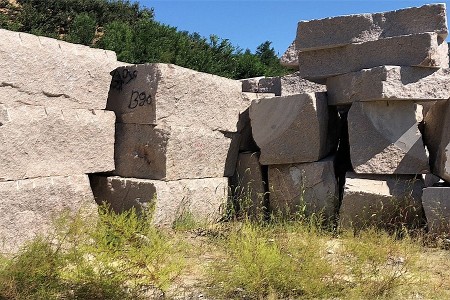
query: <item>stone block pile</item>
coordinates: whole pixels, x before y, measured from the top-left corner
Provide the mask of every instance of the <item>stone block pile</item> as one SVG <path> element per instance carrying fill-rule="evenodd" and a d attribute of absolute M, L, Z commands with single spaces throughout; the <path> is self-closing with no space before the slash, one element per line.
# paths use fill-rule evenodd
<path fill-rule="evenodd" d="M 0 114 L 0 252 L 4 253 L 15 252 L 22 244 L 36 235 L 51 230 L 52 220 L 66 211 L 96 214 L 97 208 L 87 174 L 114 170 L 114 113 L 105 110 L 110 81 L 109 72 L 119 65 L 114 52 L 91 48 L 42 37 L 0 29 Z"/>
<path fill-rule="evenodd" d="M 322 176 L 313 181 L 315 188 L 326 182 L 324 174 L 332 174 L 333 168 L 325 165 L 332 157 L 320 160 L 337 149 L 331 147 L 334 137 L 330 130 L 326 131 L 326 122 L 339 130 L 339 144 L 334 160 L 334 167 L 340 188 L 338 206 L 341 226 L 351 224 L 359 226 L 384 224 L 388 226 L 399 224 L 410 226 L 419 225 L 426 220 L 430 231 L 438 231 L 449 224 L 448 206 L 450 205 L 447 188 L 438 185 L 449 185 L 448 147 L 450 136 L 448 122 L 450 79 L 448 58 L 446 9 L 443 3 L 383 13 L 355 15 L 299 22 L 295 46 L 298 62 L 298 75 L 307 80 L 326 84 L 327 95 L 310 94 L 259 100 L 252 103 L 250 114 L 255 141 L 261 149 L 261 163 L 269 165 L 269 186 L 282 186 L 278 182 L 283 180 L 284 189 L 295 197 L 282 198 L 292 211 L 302 197 L 311 203 L 320 197 L 303 197 L 309 190 L 308 178 L 313 179 L 314 172 L 308 170 L 312 165 L 280 166 L 284 163 L 304 163 L 308 160 Z M 432 187 L 426 186 L 421 177 L 430 172 L 442 179 Z M 277 193 L 271 192 L 270 201 L 271 209 L 278 208 Z M 285 174 L 285 178 L 273 180 L 272 168 L 277 168 L 278 174 Z M 334 108 L 339 111 L 340 119 L 331 117 Z M 303 190 L 301 198 L 296 190 Z M 325 212 L 327 206 L 319 202 Z"/>
<path fill-rule="evenodd" d="M 112 73 L 111 87 L 108 98 L 107 109 L 115 112 L 117 117 L 115 153 L 116 170 L 111 174 L 93 176 L 92 183 L 94 194 L 98 202 L 109 202 L 114 210 L 119 211 L 132 207 L 139 209 L 149 205 L 155 205 L 154 223 L 169 227 L 179 217 L 186 213 L 203 220 L 215 220 L 220 217 L 227 203 L 228 193 L 228 180 L 234 173 L 239 150 L 245 143 L 241 143 L 241 132 L 246 128 L 245 111 L 250 103 L 249 97 L 243 97 L 240 82 L 167 64 L 145 64 L 117 68 Z M 242 113 L 241 122 L 238 116 Z"/>

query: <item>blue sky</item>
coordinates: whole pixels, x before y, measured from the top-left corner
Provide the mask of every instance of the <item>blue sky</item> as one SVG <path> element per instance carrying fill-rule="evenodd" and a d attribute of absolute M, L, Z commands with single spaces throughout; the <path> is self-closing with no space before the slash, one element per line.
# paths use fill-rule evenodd
<path fill-rule="evenodd" d="M 197 32 L 201 35 L 207 37 L 211 34 L 215 34 L 222 38 L 229 39 L 232 44 L 244 49 L 248 48 L 253 52 L 259 44 L 267 40 L 272 41 L 272 45 L 281 56 L 295 37 L 298 20 L 306 20 L 358 13 L 369 13 L 386 11 L 432 3 L 447 3 L 447 1 L 425 1 L 393 0 L 389 1 L 369 0 L 352 1 L 342 0 L 317 0 L 313 1 L 301 0 L 294 1 L 248 0 L 225 0 L 187 0 L 183 1 L 177 0 L 142 0 L 138 2 L 143 6 L 155 8 L 155 20 L 190 32 Z"/>

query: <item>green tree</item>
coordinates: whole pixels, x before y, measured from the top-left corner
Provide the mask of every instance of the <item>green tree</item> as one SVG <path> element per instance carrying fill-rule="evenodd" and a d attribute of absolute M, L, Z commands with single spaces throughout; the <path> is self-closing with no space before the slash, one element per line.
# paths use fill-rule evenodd
<path fill-rule="evenodd" d="M 70 31 L 67 37 L 67 40 L 74 43 L 78 43 L 86 45 L 90 45 L 95 37 L 96 31 L 96 22 L 95 18 L 86 13 L 82 13 L 77 15 L 76 15 L 70 27 Z"/>
<path fill-rule="evenodd" d="M 134 37 L 132 27 L 128 24 L 121 21 L 114 21 L 107 24 L 104 28 L 104 33 L 103 37 L 99 40 L 98 46 L 101 48 L 112 50 L 116 52 L 118 60 L 126 62 L 134 62 L 135 60 L 133 50 L 133 43 Z"/>

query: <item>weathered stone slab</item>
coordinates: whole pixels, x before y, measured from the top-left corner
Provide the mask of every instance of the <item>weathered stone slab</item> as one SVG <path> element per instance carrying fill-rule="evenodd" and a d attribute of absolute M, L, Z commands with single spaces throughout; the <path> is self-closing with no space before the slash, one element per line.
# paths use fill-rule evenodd
<path fill-rule="evenodd" d="M 250 217 L 262 217 L 266 211 L 267 207 L 266 198 L 267 200 L 266 180 L 263 175 L 262 167 L 259 163 L 259 152 L 248 152 L 246 153 L 240 153 L 238 157 L 235 173 L 231 179 L 231 190 L 233 194 L 233 201 L 235 204 L 238 211 L 245 214 Z"/>
<path fill-rule="evenodd" d="M 88 175 L 77 175 L 66 177 L 48 177 L 4 182 L 0 182 L 0 193 L 1 197 L 0 206 L 0 248 L 2 253 L 14 253 L 26 242 L 38 235 L 51 233 L 53 229 L 52 222 L 58 217 L 67 212 L 74 214 L 80 212 L 84 214 L 96 216 L 97 212 L 97 207 L 89 183 Z"/>
<path fill-rule="evenodd" d="M 362 175 L 351 173 L 347 173 L 342 202 L 340 209 L 340 225 L 344 227 L 350 227 L 359 228 L 369 226 L 374 226 L 391 229 L 402 224 L 408 227 L 420 225 L 423 220 L 421 198 L 423 183 L 421 179 L 416 179 L 414 175 Z"/>
<path fill-rule="evenodd" d="M 449 234 L 450 232 L 450 187 L 431 187 L 423 189 L 422 202 L 425 214 L 427 221 L 428 229 L 430 233 L 438 234 L 442 233 Z"/>
<path fill-rule="evenodd" d="M 112 74 L 111 88 L 108 99 L 107 109 L 115 112 L 119 122 L 126 123 L 185 126 L 203 126 L 215 130 L 235 132 L 239 114 L 251 104 L 242 97 L 242 86 L 241 82 L 209 74 L 199 72 L 169 64 L 142 64 L 117 68 Z"/>
<path fill-rule="evenodd" d="M 446 8 L 445 4 L 432 4 L 419 7 L 409 8 L 387 12 L 370 14 L 362 14 L 342 16 L 308 21 L 302 21 L 298 23 L 297 31 L 296 44 L 297 50 L 305 51 L 319 49 L 338 47 L 353 43 L 359 43 L 377 40 L 392 37 L 429 32 L 433 32 L 437 33 L 442 41 L 446 39 L 448 32 L 446 16 Z"/>
<path fill-rule="evenodd" d="M 376 102 L 354 102 L 348 113 L 348 127 L 350 147 L 350 158 L 355 172 L 365 174 L 420 174 L 429 172 L 428 160 L 418 126 L 418 122 L 422 121 L 422 110 L 421 106 L 408 101 L 378 101 Z"/>
<path fill-rule="evenodd" d="M 233 175 L 239 147 L 239 143 L 232 145 L 232 139 L 225 137 L 222 133 L 201 127 L 157 126 L 149 125 L 116 123 L 116 130 L 115 158 L 116 168 L 113 174 L 125 177 L 131 177 L 151 179 L 176 180 L 190 178 L 222 177 Z"/>
<path fill-rule="evenodd" d="M 326 92 L 326 86 L 324 85 L 315 83 L 300 77 L 297 72 L 289 75 L 278 77 L 269 77 L 253 78 L 241 80 L 243 84 L 243 92 L 247 92 L 260 93 L 257 95 L 265 95 L 262 97 L 268 98 L 271 92 L 276 96 L 286 96 L 304 93 Z"/>
<path fill-rule="evenodd" d="M 298 56 L 297 50 L 295 45 L 295 41 L 293 41 L 289 47 L 287 49 L 280 59 L 280 64 L 288 68 L 297 70 L 299 65 Z"/>
<path fill-rule="evenodd" d="M 0 67 L 2 71 L 0 75 L 0 104 L 5 104 L 11 107 L 25 104 L 50 107 L 58 107 L 64 109 L 70 108 L 101 109 L 105 108 L 111 79 L 109 73 L 117 67 L 118 63 L 114 52 L 89 47 L 76 44 L 72 44 L 54 39 L 0 29 Z"/>
<path fill-rule="evenodd" d="M 268 173 L 269 188 L 270 194 L 269 200 L 271 209 L 274 214 L 279 214 L 286 215 L 298 213 L 305 213 L 307 217 L 313 214 L 330 220 L 335 217 L 339 206 L 338 187 L 334 171 L 334 157 L 330 157 L 317 162 L 299 164 L 279 165 L 270 165 Z"/>
<path fill-rule="evenodd" d="M 38 177 L 68 175 L 72 175 L 110 171 L 114 170 L 114 127 L 115 117 L 113 112 L 97 110 L 46 108 L 42 107 L 24 106 L 12 108 L 0 107 L 0 134 L 0 162 L 0 180 L 12 180 Z"/>
<path fill-rule="evenodd" d="M 252 102 L 250 109 L 250 115 L 253 137 L 261 151 L 260 163 L 264 165 L 279 164 L 284 164 L 316 161 L 328 155 L 336 137 L 328 135 L 328 128 L 330 119 L 337 118 L 337 113 L 333 108 L 329 109 L 327 105 L 327 101 L 325 93 L 307 93 L 290 96 L 270 98 Z"/>
<path fill-rule="evenodd" d="M 163 181 L 131 178 L 92 176 L 91 183 L 95 198 L 98 203 L 107 202 L 115 212 L 120 212 L 134 207 L 139 211 L 144 207 L 148 207 L 154 205 L 154 216 L 153 220 L 155 224 L 163 226 L 171 226 L 176 219 L 186 213 L 191 214 L 200 221 L 215 221 L 220 218 L 227 201 L 228 191 L 228 178 L 189 179 L 173 181 Z"/>
<path fill-rule="evenodd" d="M 448 100 L 442 102 L 440 101 L 435 103 L 429 110 L 425 118 L 425 125 L 424 140 L 429 152 L 431 169 L 432 173 L 440 177 L 446 181 L 450 182 L 450 120 L 450 103 Z"/>
<path fill-rule="evenodd" d="M 444 68 L 448 68 L 448 47 L 447 43 L 442 41 L 437 33 L 425 33 L 389 38 L 357 44 L 353 44 L 346 46 L 336 48 L 299 52 L 299 73 L 301 77 L 318 82 L 323 82 L 326 78 L 346 73 L 353 72 L 382 65 L 393 65 Z"/>
<path fill-rule="evenodd" d="M 370 69 L 366 69 L 359 71 L 328 78 L 327 81 L 327 88 L 329 105 L 341 105 L 350 104 L 357 101 L 396 100 L 422 101 L 445 100 L 450 97 L 450 69 L 438 69 L 415 67 L 385 66 L 381 66 Z"/>

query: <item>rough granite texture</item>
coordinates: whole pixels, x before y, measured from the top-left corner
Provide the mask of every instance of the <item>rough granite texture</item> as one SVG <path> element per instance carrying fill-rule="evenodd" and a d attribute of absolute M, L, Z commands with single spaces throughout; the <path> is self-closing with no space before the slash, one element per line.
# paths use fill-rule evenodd
<path fill-rule="evenodd" d="M 420 174 L 429 172 L 428 160 L 422 139 L 418 126 L 418 122 L 422 121 L 422 107 L 412 102 L 402 101 L 379 101 L 375 102 L 354 102 L 348 113 L 348 129 L 350 145 L 350 158 L 355 172 L 365 174 Z"/>
<path fill-rule="evenodd" d="M 443 233 L 448 234 L 450 229 L 450 187 L 431 187 L 423 189 L 422 202 L 427 222 L 429 232 L 437 234 L 441 234 Z"/>
<path fill-rule="evenodd" d="M 63 108 L 105 109 L 111 79 L 109 73 L 119 65 L 115 52 L 92 48 L 83 45 L 73 44 L 54 39 L 0 29 L 0 70 L 0 103 L 10 106 L 31 105 Z"/>
<path fill-rule="evenodd" d="M 317 162 L 299 164 L 279 165 L 269 165 L 268 177 L 270 196 L 269 200 L 271 209 L 274 214 L 280 213 L 283 215 L 301 212 L 305 212 L 307 216 L 314 214 L 321 215 L 327 219 L 332 219 L 337 212 L 339 204 L 338 187 L 334 171 L 334 157 L 329 157 Z"/>
<path fill-rule="evenodd" d="M 424 140 L 429 152 L 429 159 L 432 173 L 440 177 L 450 183 L 450 106 L 450 102 L 448 101 L 438 101 L 431 107 L 425 117 L 425 125 Z"/>
<path fill-rule="evenodd" d="M 251 103 L 242 97 L 242 82 L 184 68 L 170 64 L 144 64 L 117 68 L 112 74 L 112 81 L 106 109 L 115 111 L 119 122 L 126 123 L 185 126 L 201 126 L 216 130 L 231 132 L 236 132 L 239 113 L 243 112 Z"/>
<path fill-rule="evenodd" d="M 450 95 L 450 69 L 439 69 L 416 67 L 386 66 L 381 66 L 370 69 L 366 69 L 359 71 L 328 78 L 327 83 L 328 101 L 329 105 L 344 105 L 359 101 L 394 100 L 403 100 L 424 101 L 449 99 Z"/>
<path fill-rule="evenodd" d="M 146 206 L 155 205 L 153 222 L 160 226 L 170 227 L 176 219 L 184 214 L 189 213 L 193 215 L 198 221 L 216 221 L 221 217 L 226 205 L 228 194 L 228 178 L 189 179 L 173 181 L 164 181 L 132 178 L 92 176 L 91 183 L 97 203 L 108 202 L 114 211 L 119 212 L 135 207 L 138 211 Z"/>
<path fill-rule="evenodd" d="M 291 69 L 298 69 L 299 62 L 298 59 L 298 55 L 295 44 L 295 39 L 287 49 L 280 59 L 280 61 L 281 65 Z"/>
<path fill-rule="evenodd" d="M 59 177 L 46 177 L 14 181 L 0 182 L 0 193 L 1 197 L 0 206 L 0 248 L 2 253 L 12 253 L 17 252 L 24 243 L 32 239 L 37 235 L 44 234 L 48 234 L 53 231 L 52 222 L 57 217 L 66 212 L 73 213 L 81 213 L 95 217 L 97 214 L 97 207 L 89 183 L 88 175 L 75 175 L 77 176 Z"/>
<path fill-rule="evenodd" d="M 319 49 L 338 47 L 353 43 L 358 43 L 378 40 L 391 37 L 422 33 L 427 32 L 433 32 L 437 33 L 442 41 L 446 39 L 448 33 L 446 13 L 446 8 L 445 4 L 433 4 L 381 13 L 367 14 L 348 15 L 308 21 L 302 21 L 298 23 L 297 32 L 297 36 L 295 41 L 297 50 L 305 51 Z"/>
<path fill-rule="evenodd" d="M 229 176 L 233 175 L 239 147 L 239 143 L 232 145 L 232 139 L 225 137 L 222 133 L 201 127 L 157 126 L 149 125 L 116 123 L 116 130 L 115 159 L 116 164 L 115 175 L 148 179 L 176 180 L 190 178 L 204 178 Z"/>
<path fill-rule="evenodd" d="M 440 37 L 435 33 L 423 33 L 418 34 L 389 38 L 373 41 L 334 48 L 302 52 L 299 52 L 299 72 L 300 76 L 309 80 L 322 83 L 326 78 L 346 73 L 353 72 L 382 65 L 391 65 L 412 66 L 442 68 L 448 68 L 449 64 L 448 51 L 448 46 L 446 42 L 441 42 Z"/>
<path fill-rule="evenodd" d="M 297 72 L 292 74 L 279 77 L 264 77 L 244 79 L 240 81 L 243 83 L 242 88 L 243 92 L 250 92 L 264 94 L 272 93 L 276 96 L 286 96 L 304 93 L 326 92 L 326 86 L 324 85 L 315 83 L 300 77 Z M 269 98 L 266 95 L 265 98 Z"/>
<path fill-rule="evenodd" d="M 329 110 L 325 93 L 307 93 L 290 96 L 270 98 L 253 101 L 250 110 L 250 115 L 253 137 L 255 141 L 261 150 L 260 163 L 264 165 L 279 164 L 284 164 L 316 161 L 328 155 L 336 139 L 336 135 L 329 136 L 329 120 L 333 118 L 337 118 L 337 112 L 332 109 Z"/>
<path fill-rule="evenodd" d="M 42 107 L 24 106 L 9 108 L 0 106 L 0 140 L 4 142 L 0 143 L 0 180 L 13 180 L 46 176 L 75 175 L 86 173 L 106 172 L 114 170 L 114 129 L 115 117 L 113 112 L 97 110 L 46 108 Z"/>
<path fill-rule="evenodd" d="M 369 226 L 374 226 L 391 229 L 400 224 L 405 224 L 410 226 L 419 225 L 423 222 L 423 217 L 421 199 L 423 184 L 422 180 L 416 179 L 414 175 L 360 175 L 352 173 L 347 173 L 342 202 L 340 209 L 340 225 L 344 227 L 350 227 L 357 228 Z"/>

